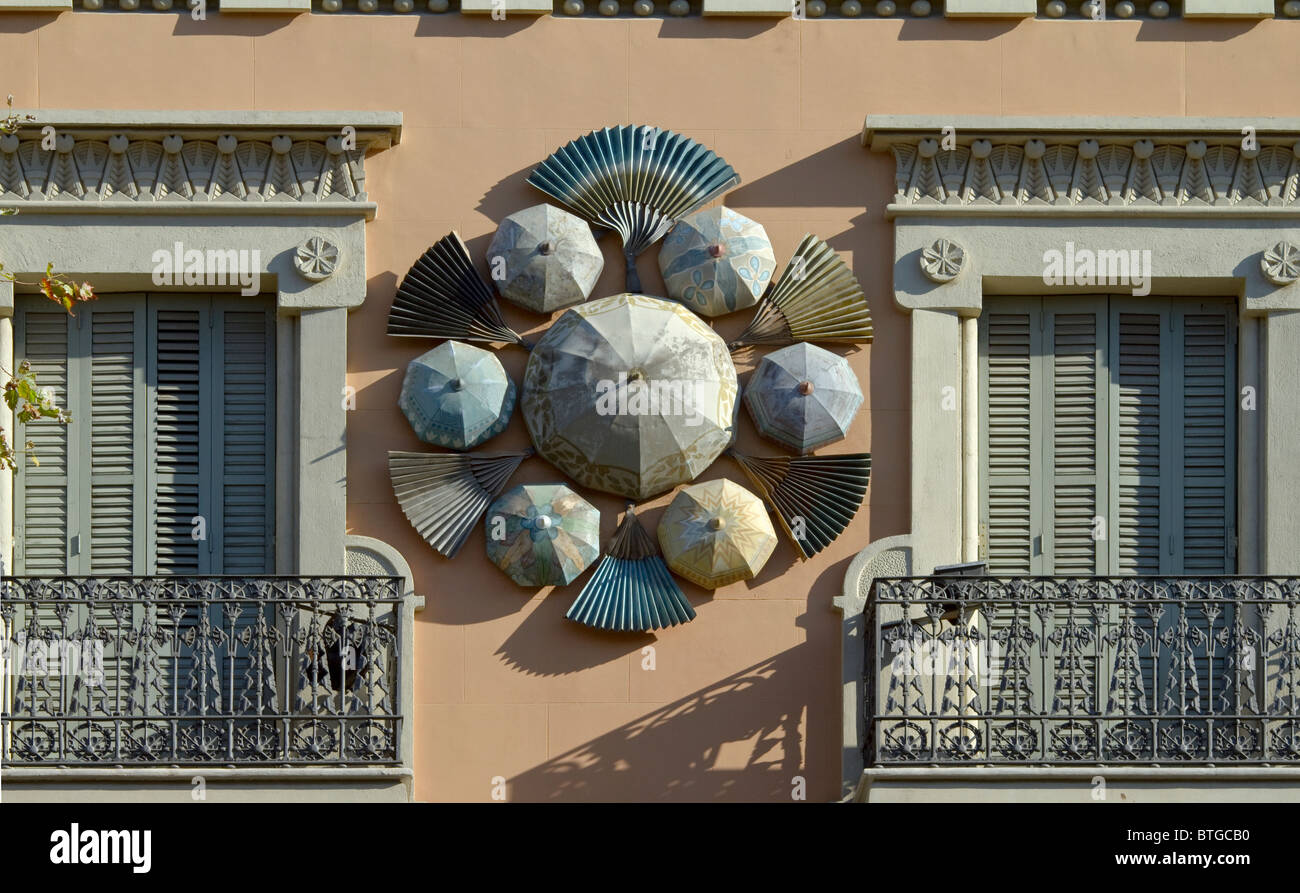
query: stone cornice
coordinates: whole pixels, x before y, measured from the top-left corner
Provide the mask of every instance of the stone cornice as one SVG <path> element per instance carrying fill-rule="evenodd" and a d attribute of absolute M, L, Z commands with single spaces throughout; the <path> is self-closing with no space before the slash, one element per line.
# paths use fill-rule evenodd
<path fill-rule="evenodd" d="M 373 218 L 375 207 L 365 194 L 365 155 L 391 146 L 400 139 L 401 115 L 393 113 L 81 111 L 41 111 L 14 133 L 0 136 L 0 207 L 54 213 L 93 211 L 167 213 L 353 214 Z"/>
<path fill-rule="evenodd" d="M 896 194 L 888 209 L 890 216 L 909 215 L 1212 216 L 1287 217 L 1300 214 L 1300 119 L 1030 118 L 870 116 L 863 129 L 862 144 L 874 151 L 892 151 L 896 164 Z M 950 148 L 943 148 L 945 128 L 949 128 Z"/>

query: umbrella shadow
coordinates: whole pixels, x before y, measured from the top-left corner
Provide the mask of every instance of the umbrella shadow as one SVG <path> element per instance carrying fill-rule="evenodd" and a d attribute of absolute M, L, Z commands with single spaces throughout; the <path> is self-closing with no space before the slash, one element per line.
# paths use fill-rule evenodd
<path fill-rule="evenodd" d="M 789 801 L 796 778 L 806 775 L 808 696 L 805 688 L 789 682 L 805 675 L 800 669 L 809 659 L 809 645 L 801 644 L 744 669 L 569 750 L 510 780 L 511 799 L 519 801 L 578 800 L 622 801 L 707 800 Z M 810 800 L 828 799 L 839 781 L 807 779 L 819 790 L 807 793 Z"/>

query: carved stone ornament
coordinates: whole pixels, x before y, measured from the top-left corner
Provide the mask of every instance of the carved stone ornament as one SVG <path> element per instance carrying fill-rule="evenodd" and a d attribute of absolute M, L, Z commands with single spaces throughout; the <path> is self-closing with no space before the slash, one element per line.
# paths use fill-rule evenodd
<path fill-rule="evenodd" d="M 306 279 L 315 282 L 321 281 L 334 274 L 339 262 L 339 252 L 338 247 L 319 236 L 312 236 L 299 246 L 294 257 L 294 264 L 299 273 Z"/>
<path fill-rule="evenodd" d="M 1282 241 L 1264 252 L 1261 261 L 1261 267 L 1266 278 L 1275 285 L 1280 286 L 1288 285 L 1300 279 L 1300 247 L 1288 242 Z"/>
<path fill-rule="evenodd" d="M 966 260 L 964 249 L 954 241 L 941 238 L 923 250 L 920 265 L 923 272 L 931 281 L 942 284 L 952 281 L 962 272 Z"/>

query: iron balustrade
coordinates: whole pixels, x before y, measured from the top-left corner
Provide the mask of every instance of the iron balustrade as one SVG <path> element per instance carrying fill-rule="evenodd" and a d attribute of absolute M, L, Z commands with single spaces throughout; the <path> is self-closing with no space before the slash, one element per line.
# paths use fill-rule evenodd
<path fill-rule="evenodd" d="M 400 763 L 401 724 L 399 678 L 402 611 L 402 578 L 370 576 L 184 576 L 102 577 L 10 577 L 0 580 L 0 643 L 4 650 L 0 752 L 5 766 L 187 766 L 390 765 Z"/>
<path fill-rule="evenodd" d="M 1267 577 L 948 577 L 876 578 L 866 610 L 865 753 L 867 765 L 1067 765 L 1090 764 L 1267 765 L 1300 763 L 1300 579 Z"/>

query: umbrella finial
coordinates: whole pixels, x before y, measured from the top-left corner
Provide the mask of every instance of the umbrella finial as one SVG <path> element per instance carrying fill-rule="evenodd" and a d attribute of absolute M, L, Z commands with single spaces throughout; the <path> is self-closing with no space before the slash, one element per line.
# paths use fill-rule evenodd
<path fill-rule="evenodd" d="M 716 259 L 722 257 L 726 253 L 725 246 L 719 243 L 714 243 L 709 245 L 708 250 L 709 256 Z"/>
<path fill-rule="evenodd" d="M 554 247 L 550 240 L 545 240 L 540 243 L 537 250 L 542 256 L 547 256 L 553 253 Z"/>
<path fill-rule="evenodd" d="M 717 531 L 723 529 L 726 525 L 725 519 L 716 515 L 708 521 L 707 525 L 710 530 Z"/>
<path fill-rule="evenodd" d="M 800 382 L 797 388 L 798 393 L 804 396 L 810 396 L 815 390 L 814 382 L 807 380 L 805 380 Z"/>
<path fill-rule="evenodd" d="M 452 378 L 448 383 L 448 387 L 453 391 L 460 391 L 464 388 L 464 384 L 463 380 L 457 377 L 458 378 Z"/>

